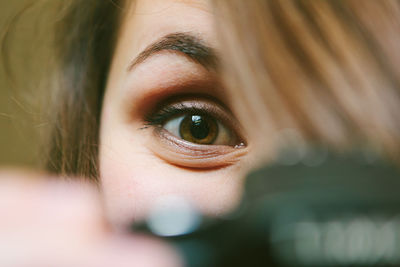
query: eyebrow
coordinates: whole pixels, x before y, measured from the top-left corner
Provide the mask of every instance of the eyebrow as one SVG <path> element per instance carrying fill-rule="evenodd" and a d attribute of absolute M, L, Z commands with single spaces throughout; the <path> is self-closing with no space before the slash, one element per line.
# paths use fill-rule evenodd
<path fill-rule="evenodd" d="M 150 57 L 162 51 L 175 51 L 184 55 L 188 57 L 197 63 L 203 66 L 209 70 L 216 70 L 219 61 L 215 51 L 212 47 L 207 46 L 203 40 L 189 33 L 176 32 L 178 33 L 172 33 L 164 36 L 155 42 L 151 44 L 138 55 L 131 63 L 128 68 L 128 71 L 130 71 Z"/>

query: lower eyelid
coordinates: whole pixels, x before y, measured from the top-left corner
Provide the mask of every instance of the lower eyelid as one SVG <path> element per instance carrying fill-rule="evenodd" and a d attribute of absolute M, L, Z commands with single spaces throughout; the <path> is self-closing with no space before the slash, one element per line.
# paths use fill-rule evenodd
<path fill-rule="evenodd" d="M 148 145 L 151 150 L 157 155 L 169 163 L 172 164 L 184 167 L 193 168 L 216 168 L 229 166 L 239 161 L 243 156 L 247 154 L 247 147 L 242 147 L 238 148 L 220 145 L 199 145 L 188 142 L 173 136 L 164 129 L 157 126 L 154 130 L 155 138 L 152 138 Z"/>

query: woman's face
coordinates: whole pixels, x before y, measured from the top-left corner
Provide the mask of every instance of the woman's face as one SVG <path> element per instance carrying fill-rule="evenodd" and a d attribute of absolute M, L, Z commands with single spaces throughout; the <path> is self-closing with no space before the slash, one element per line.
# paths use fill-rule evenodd
<path fill-rule="evenodd" d="M 211 215 L 217 215 L 230 209 L 236 204 L 241 195 L 242 175 L 248 155 L 249 146 L 239 123 L 230 111 L 227 93 L 220 83 L 218 75 L 218 60 L 217 56 L 219 49 L 216 34 L 213 29 L 212 10 L 207 0 L 137 0 L 135 5 L 126 10 L 124 22 L 121 29 L 105 95 L 102 117 L 101 130 L 100 164 L 101 182 L 108 214 L 115 225 L 125 225 L 134 220 L 142 218 L 150 211 L 153 204 L 164 196 L 177 195 L 185 198 L 201 211 Z"/>

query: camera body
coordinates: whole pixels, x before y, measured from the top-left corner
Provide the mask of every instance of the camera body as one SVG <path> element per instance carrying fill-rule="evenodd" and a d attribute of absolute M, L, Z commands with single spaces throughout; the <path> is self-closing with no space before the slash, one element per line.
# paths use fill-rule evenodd
<path fill-rule="evenodd" d="M 162 237 L 177 247 L 182 253 L 188 266 L 396 266 L 400 264 L 400 175 L 397 167 L 381 159 L 368 164 L 358 152 L 353 154 L 328 154 L 325 159 L 317 164 L 310 165 L 298 162 L 289 166 L 278 163 L 270 164 L 250 173 L 247 177 L 244 197 L 239 207 L 231 214 L 217 218 L 207 218 L 197 214 L 196 224 L 189 230 Z M 160 236 L 164 234 L 155 232 L 151 217 L 140 229 Z M 171 223 L 158 218 L 160 224 Z"/>

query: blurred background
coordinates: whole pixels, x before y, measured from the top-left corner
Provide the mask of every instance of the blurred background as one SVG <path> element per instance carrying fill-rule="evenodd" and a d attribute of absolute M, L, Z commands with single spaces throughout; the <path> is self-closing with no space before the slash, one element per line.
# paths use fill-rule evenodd
<path fill-rule="evenodd" d="M 51 58 L 51 36 L 50 27 L 55 20 L 51 16 L 50 8 L 41 0 L 28 1 L 24 0 L 0 0 L 0 41 L 1 45 L 0 62 L 0 167 L 18 167 L 39 168 L 42 154 L 40 150 L 40 136 L 47 124 L 42 111 L 46 109 L 45 102 L 46 97 L 43 82 L 45 77 L 47 64 Z"/>

